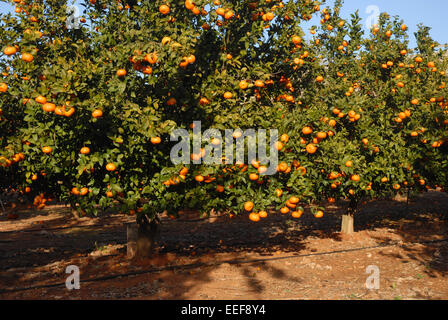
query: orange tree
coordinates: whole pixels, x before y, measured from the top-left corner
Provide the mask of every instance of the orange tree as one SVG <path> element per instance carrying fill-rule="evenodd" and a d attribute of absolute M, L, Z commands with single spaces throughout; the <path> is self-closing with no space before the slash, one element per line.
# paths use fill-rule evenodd
<path fill-rule="evenodd" d="M 389 196 L 405 188 L 421 189 L 430 186 L 446 186 L 447 176 L 445 80 L 446 56 L 429 37 L 427 29 L 421 27 L 417 35 L 418 47 L 415 51 L 408 48 L 407 29 L 402 22 L 384 15 L 370 36 L 364 35 L 356 12 L 348 22 L 339 17 L 341 2 L 337 0 L 334 7 L 321 9 L 319 1 L 256 1 L 164 0 L 147 2 L 100 0 L 86 1 L 80 28 L 67 28 L 67 6 L 52 0 L 27 2 L 15 1 L 16 15 L 2 15 L 0 67 L 3 73 L 0 87 L 1 121 L 1 187 L 21 190 L 41 208 L 47 195 L 68 203 L 78 212 L 91 214 L 114 206 L 124 212 L 137 212 L 139 223 L 164 211 L 175 217 L 180 209 L 192 208 L 207 212 L 214 209 L 233 214 L 244 212 L 255 222 L 267 216 L 268 208 L 299 218 L 304 212 L 303 204 L 309 204 L 317 219 L 323 216 L 322 200 L 349 199 L 348 213 L 343 220 L 343 232 L 353 232 L 353 214 L 361 200 Z M 202 128 L 231 129 L 279 129 L 281 140 L 272 146 L 279 151 L 279 163 L 275 175 L 262 175 L 269 163 L 259 162 L 208 165 L 204 164 L 174 165 L 169 157 L 174 143 L 168 135 L 175 129 L 187 129 L 192 138 L 194 120 L 200 120 Z M 311 19 L 314 14 L 321 19 L 321 26 L 311 28 L 311 39 L 306 40 L 303 22 Z M 201 151 L 191 155 L 192 159 L 201 159 L 211 141 L 203 141 Z"/>

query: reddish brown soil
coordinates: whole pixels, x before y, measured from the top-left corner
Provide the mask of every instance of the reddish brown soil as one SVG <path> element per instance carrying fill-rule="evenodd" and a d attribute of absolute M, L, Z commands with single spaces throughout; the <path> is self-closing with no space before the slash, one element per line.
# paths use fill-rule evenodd
<path fill-rule="evenodd" d="M 120 215 L 107 215 L 96 218 L 73 219 L 65 206 L 52 205 L 41 211 L 20 211 L 18 220 L 7 220 L 7 213 L 0 215 L 0 299 L 448 299 L 448 241 L 442 241 L 448 238 L 448 194 L 431 191 L 412 200 L 407 208 L 404 201 L 374 201 L 363 206 L 355 221 L 356 233 L 352 236 L 341 236 L 338 231 L 344 206 L 328 205 L 323 218 L 317 219 L 306 213 L 298 220 L 286 215 L 273 214 L 259 223 L 252 223 L 246 216 L 233 219 L 213 214 L 210 219 L 192 221 L 193 216 L 183 215 L 180 222 L 164 218 L 158 251 L 152 259 L 135 261 L 126 259 L 126 223 L 135 221 L 135 217 Z M 69 291 L 64 285 L 67 275 L 64 268 L 69 265 L 77 265 L 80 269 L 82 289 Z M 380 289 L 371 291 L 366 288 L 366 267 L 376 265 L 380 271 Z"/>

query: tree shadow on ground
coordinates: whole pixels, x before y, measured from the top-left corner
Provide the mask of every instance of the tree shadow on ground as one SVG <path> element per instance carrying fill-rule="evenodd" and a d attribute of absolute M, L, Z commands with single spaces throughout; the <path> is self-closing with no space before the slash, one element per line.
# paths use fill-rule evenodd
<path fill-rule="evenodd" d="M 425 266 L 425 272 L 429 277 L 444 276 L 448 275 L 448 235 L 448 195 L 444 193 L 431 191 L 412 200 L 406 213 L 403 218 L 390 224 L 398 238 L 402 240 L 405 244 L 401 248 L 406 252 L 405 256 L 396 257 L 407 262 L 414 261 Z M 380 242 L 387 242 L 389 239 L 382 237 L 372 237 Z M 381 252 L 381 254 L 387 256 L 393 256 L 393 254 Z"/>
<path fill-rule="evenodd" d="M 299 255 L 307 249 L 306 240 L 311 238 L 330 239 L 343 243 L 344 239 L 339 233 L 341 216 L 345 211 L 344 203 L 337 205 L 327 205 L 324 218 L 318 219 L 306 212 L 300 219 L 293 219 L 288 215 L 272 214 L 258 223 L 253 223 L 244 215 L 233 219 L 219 215 L 199 221 L 190 221 L 184 217 L 177 221 L 163 218 L 159 251 L 153 258 L 136 262 L 127 262 L 125 255 L 126 233 L 125 222 L 133 221 L 133 217 L 99 216 L 91 226 L 87 220 L 72 224 L 71 219 L 58 217 L 48 223 L 51 229 L 36 229 L 35 225 L 22 226 L 21 232 L 0 232 L 0 242 L 2 242 L 0 272 L 8 281 L 3 282 L 4 287 L 22 287 L 65 279 L 65 272 L 49 274 L 39 271 L 42 266 L 75 263 L 82 265 L 84 275 L 92 278 L 124 273 L 143 272 L 148 282 L 132 284 L 131 278 L 126 277 L 118 282 L 116 290 L 105 296 L 100 294 L 105 285 L 101 281 L 89 283 L 89 290 L 97 291 L 98 297 L 130 298 L 139 296 L 137 291 L 152 293 L 153 297 L 173 297 L 177 299 L 187 298 L 186 292 L 192 292 L 203 284 L 212 282 L 214 278 L 210 274 L 219 264 L 230 263 L 237 266 L 246 286 L 253 292 L 261 295 L 266 288 L 257 278 L 258 267 L 263 265 L 263 261 L 245 262 L 245 255 L 254 253 L 263 258 L 274 259 L 277 252 Z M 446 194 L 429 192 L 412 200 L 407 208 L 402 201 L 371 201 L 361 208 L 355 219 L 355 231 L 367 231 L 382 228 L 390 229 L 403 241 L 429 240 L 447 234 L 446 220 L 440 220 L 447 215 L 448 199 Z M 428 272 L 446 274 L 448 251 L 446 245 L 425 244 L 423 249 L 415 250 L 409 247 L 407 258 L 428 264 Z M 90 253 L 107 244 L 120 245 L 115 255 L 92 257 Z M 288 279 L 299 283 L 301 279 L 292 279 L 283 270 L 270 267 L 261 269 L 275 279 Z M 10 268 L 40 273 L 35 280 L 25 281 L 19 276 L 7 278 L 16 271 L 6 272 Z M 391 239 L 377 238 L 382 243 Z M 161 270 L 152 272 L 153 268 Z M 45 212 L 38 213 L 44 216 Z"/>

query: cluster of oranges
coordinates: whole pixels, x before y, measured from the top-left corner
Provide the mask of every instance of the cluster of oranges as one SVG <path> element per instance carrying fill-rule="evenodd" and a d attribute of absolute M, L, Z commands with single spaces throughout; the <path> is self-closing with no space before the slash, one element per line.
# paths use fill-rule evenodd
<path fill-rule="evenodd" d="M 47 200 L 44 196 L 44 194 L 39 194 L 41 195 L 37 195 L 34 199 L 33 204 L 38 210 L 45 208 Z"/>
<path fill-rule="evenodd" d="M 68 101 L 67 100 L 64 106 L 56 106 L 54 103 L 48 102 L 46 97 L 39 95 L 34 100 L 38 103 L 42 105 L 42 110 L 48 113 L 52 113 L 53 112 L 57 115 L 68 117 L 71 117 L 75 112 L 75 108 L 70 106 L 70 102 Z M 24 99 L 25 104 L 29 102 L 29 99 Z"/>
<path fill-rule="evenodd" d="M 25 155 L 22 153 L 15 153 L 9 160 L 8 158 L 4 156 L 0 156 L 0 166 L 4 167 L 8 167 L 15 163 L 17 163 L 24 160 L 25 159 Z"/>

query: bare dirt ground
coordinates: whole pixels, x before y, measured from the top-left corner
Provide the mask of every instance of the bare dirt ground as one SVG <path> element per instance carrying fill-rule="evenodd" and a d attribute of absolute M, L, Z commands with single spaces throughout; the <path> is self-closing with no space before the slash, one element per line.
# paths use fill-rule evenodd
<path fill-rule="evenodd" d="M 18 220 L 7 220 L 7 214 L 0 215 L 0 299 L 251 299 L 448 299 L 448 240 L 448 211 L 448 194 L 432 191 L 411 200 L 408 207 L 403 200 L 370 202 L 364 205 L 355 219 L 356 233 L 352 236 L 342 236 L 338 233 L 344 205 L 327 205 L 324 218 L 318 219 L 306 212 L 299 220 L 286 215 L 274 214 L 258 223 L 252 223 L 245 215 L 233 219 L 216 215 L 198 221 L 198 216 L 185 215 L 175 221 L 163 217 L 159 248 L 153 258 L 144 260 L 128 260 L 126 256 L 126 223 L 135 221 L 135 217 L 123 215 L 106 215 L 94 218 L 73 219 L 67 207 L 52 204 L 42 211 L 20 211 Z M 64 285 L 68 275 L 64 272 L 69 264 L 80 267 L 81 289 L 69 291 Z M 380 274 L 380 289 L 371 290 L 366 289 L 366 268 L 371 265 L 378 266 Z"/>

